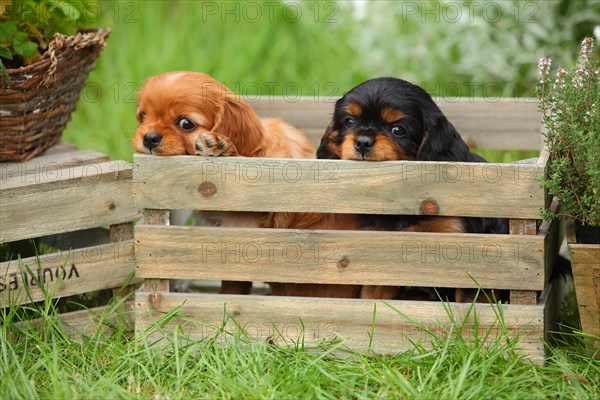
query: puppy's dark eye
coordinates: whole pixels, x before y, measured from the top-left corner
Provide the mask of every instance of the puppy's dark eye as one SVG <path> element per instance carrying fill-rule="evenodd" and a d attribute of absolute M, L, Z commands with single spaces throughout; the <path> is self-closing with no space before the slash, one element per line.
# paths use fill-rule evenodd
<path fill-rule="evenodd" d="M 139 123 L 143 123 L 145 119 L 146 115 L 147 114 L 143 111 L 141 111 L 138 115 L 138 119 Z"/>
<path fill-rule="evenodd" d="M 397 136 L 403 136 L 405 133 L 406 135 L 406 131 L 403 127 L 399 126 L 393 126 L 391 129 L 392 134 L 396 135 Z"/>
<path fill-rule="evenodd" d="M 195 129 L 196 125 L 189 120 L 185 118 L 181 118 L 177 123 L 178 126 L 185 131 L 191 131 Z"/>
<path fill-rule="evenodd" d="M 345 125 L 349 128 L 355 125 L 355 120 L 351 117 L 346 117 L 344 121 Z"/>

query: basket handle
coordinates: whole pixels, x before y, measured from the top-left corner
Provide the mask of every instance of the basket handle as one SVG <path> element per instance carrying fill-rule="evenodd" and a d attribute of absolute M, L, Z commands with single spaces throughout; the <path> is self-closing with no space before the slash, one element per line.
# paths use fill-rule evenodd
<path fill-rule="evenodd" d="M 105 46 L 105 40 L 111 31 L 108 27 L 96 30 L 88 31 L 80 31 L 76 34 L 72 36 L 68 36 L 60 33 L 55 33 L 53 39 L 50 43 L 47 51 L 50 57 L 51 63 L 40 84 L 42 86 L 47 86 L 53 79 L 58 66 L 58 60 L 57 53 L 64 48 L 71 47 L 76 50 L 92 46 L 99 47 L 100 52 Z"/>

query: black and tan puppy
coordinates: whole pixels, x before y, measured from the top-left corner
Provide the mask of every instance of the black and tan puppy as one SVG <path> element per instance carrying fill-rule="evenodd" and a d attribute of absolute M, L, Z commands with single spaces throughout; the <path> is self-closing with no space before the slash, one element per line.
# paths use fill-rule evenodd
<path fill-rule="evenodd" d="M 418 86 L 403 80 L 394 78 L 377 78 L 365 82 L 352 89 L 336 102 L 333 117 L 317 151 L 317 158 L 368 161 L 403 160 L 430 161 L 485 162 L 483 158 L 471 152 L 456 130 L 426 91 Z M 360 217 L 358 229 L 394 230 L 434 232 L 508 233 L 508 220 L 492 218 L 458 218 L 450 217 L 369 215 Z M 399 287 L 364 286 L 361 290 L 361 297 L 372 298 L 397 298 L 401 296 Z M 457 290 L 458 301 L 466 293 Z"/>

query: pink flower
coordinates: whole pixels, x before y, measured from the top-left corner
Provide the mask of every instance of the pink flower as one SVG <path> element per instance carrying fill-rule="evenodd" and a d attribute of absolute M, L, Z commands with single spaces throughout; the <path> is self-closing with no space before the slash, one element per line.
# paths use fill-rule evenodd
<path fill-rule="evenodd" d="M 587 37 L 585 38 L 584 38 L 581 44 L 581 58 L 582 62 L 584 62 L 588 61 L 592 53 L 593 49 L 593 40 L 591 37 Z"/>
<path fill-rule="evenodd" d="M 545 83 L 546 79 L 548 76 L 550 69 L 552 61 L 550 58 L 548 58 L 544 57 L 539 60 L 538 64 L 538 68 L 540 76 L 541 76 L 540 83 Z"/>

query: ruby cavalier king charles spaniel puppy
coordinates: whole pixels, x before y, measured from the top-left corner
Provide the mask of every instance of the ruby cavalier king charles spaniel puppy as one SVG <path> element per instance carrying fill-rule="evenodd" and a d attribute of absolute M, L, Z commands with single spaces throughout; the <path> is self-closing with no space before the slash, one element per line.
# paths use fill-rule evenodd
<path fill-rule="evenodd" d="M 208 75 L 200 73 L 179 71 L 166 73 L 149 78 L 140 90 L 137 112 L 138 127 L 131 142 L 136 152 L 161 156 L 188 155 L 211 156 L 231 156 L 285 158 L 315 158 L 314 149 L 302 132 L 278 118 L 261 119 L 242 97 Z M 197 217 L 206 225 L 220 226 L 251 227 L 265 226 L 271 216 L 267 213 L 235 212 L 201 212 Z M 231 294 L 249 294 L 252 282 L 223 281 L 220 292 Z"/>
<path fill-rule="evenodd" d="M 132 144 L 136 152 L 163 156 L 176 155 L 231 156 L 282 158 L 314 158 L 314 151 L 303 133 L 278 118 L 261 119 L 244 99 L 208 75 L 200 73 L 179 71 L 166 73 L 149 78 L 141 88 L 137 110 L 138 127 L 133 138 Z"/>

